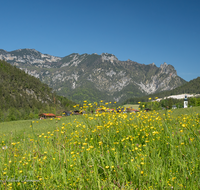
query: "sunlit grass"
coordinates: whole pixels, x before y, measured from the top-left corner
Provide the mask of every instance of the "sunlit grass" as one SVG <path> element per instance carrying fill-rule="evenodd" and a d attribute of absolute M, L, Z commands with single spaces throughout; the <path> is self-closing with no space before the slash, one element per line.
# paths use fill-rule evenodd
<path fill-rule="evenodd" d="M 126 108 L 130 108 L 137 109 L 138 111 L 139 107 L 139 104 L 127 104 L 122 106 Z"/>
<path fill-rule="evenodd" d="M 184 188 L 189 189 L 198 189 L 200 186 L 200 132 L 199 121 L 200 119 L 199 108 L 187 108 L 189 109 L 170 110 L 158 112 L 122 113 L 108 112 L 98 113 L 80 116 L 72 116 L 59 119 L 9 122 L 0 124 L 0 178 L 1 182 L 0 185 L 2 189 L 138 189 L 160 189 L 169 188 L 180 189 Z"/>

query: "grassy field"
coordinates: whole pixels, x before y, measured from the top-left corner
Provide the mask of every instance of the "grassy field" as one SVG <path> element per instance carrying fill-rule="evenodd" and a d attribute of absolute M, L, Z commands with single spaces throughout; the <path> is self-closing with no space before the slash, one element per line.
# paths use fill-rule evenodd
<path fill-rule="evenodd" d="M 199 124 L 200 120 L 200 107 L 185 109 L 169 110 L 133 113 L 128 114 L 124 113 L 99 113 L 91 115 L 75 116 L 66 117 L 61 119 L 26 121 L 20 121 L 0 123 L 0 189 L 110 189 L 200 189 L 200 128 Z"/>
<path fill-rule="evenodd" d="M 139 107 L 139 103 L 138 105 L 136 104 L 127 104 L 122 106 L 126 108 L 130 108 L 137 109 L 137 111 Z"/>

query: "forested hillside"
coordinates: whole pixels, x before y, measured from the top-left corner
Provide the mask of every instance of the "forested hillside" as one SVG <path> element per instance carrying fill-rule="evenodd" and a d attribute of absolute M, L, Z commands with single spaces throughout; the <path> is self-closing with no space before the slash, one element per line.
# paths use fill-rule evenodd
<path fill-rule="evenodd" d="M 127 104 L 125 103 L 131 103 L 146 102 L 151 97 L 152 99 L 156 97 L 161 98 L 172 95 L 184 94 L 200 94 L 200 77 L 197 78 L 192 80 L 188 82 L 183 85 L 172 90 L 160 92 L 160 93 L 151 94 L 146 96 L 136 98 L 132 98 L 128 99 L 123 103 Z"/>
<path fill-rule="evenodd" d="M 52 109 L 61 110 L 68 107 L 69 109 L 73 107 L 74 103 L 66 98 L 62 97 L 56 95 L 48 85 L 44 84 L 38 79 L 25 73 L 25 72 L 15 67 L 4 61 L 0 61 L 0 121 L 3 120 L 27 119 L 34 117 L 40 112 L 46 111 L 48 112 L 54 110 Z"/>

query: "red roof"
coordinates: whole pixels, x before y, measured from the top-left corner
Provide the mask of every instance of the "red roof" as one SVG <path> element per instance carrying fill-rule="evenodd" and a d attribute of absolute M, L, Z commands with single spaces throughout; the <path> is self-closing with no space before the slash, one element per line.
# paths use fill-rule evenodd
<path fill-rule="evenodd" d="M 43 113 L 38 116 L 43 116 L 43 115 L 47 117 L 56 117 L 56 115 L 52 113 Z"/>

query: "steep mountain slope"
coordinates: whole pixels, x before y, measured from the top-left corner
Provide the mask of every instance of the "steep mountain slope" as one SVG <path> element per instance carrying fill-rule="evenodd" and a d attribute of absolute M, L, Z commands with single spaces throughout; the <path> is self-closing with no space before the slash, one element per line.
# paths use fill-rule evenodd
<path fill-rule="evenodd" d="M 20 109 L 42 109 L 50 106 L 54 106 L 56 105 L 60 107 L 64 106 L 63 103 L 66 105 L 68 102 L 69 106 L 70 104 L 74 105 L 74 103 L 70 101 L 65 98 L 60 97 L 53 93 L 51 88 L 49 88 L 47 84 L 43 84 L 40 80 L 34 77 L 27 74 L 23 71 L 18 68 L 15 67 L 4 61 L 0 61 L 0 109 L 5 110 L 7 110 L 11 108 Z"/>
<path fill-rule="evenodd" d="M 89 55 L 85 54 L 80 55 L 75 53 L 62 58 L 43 54 L 35 50 L 29 49 L 23 49 L 9 52 L 0 49 L 0 59 L 3 59 L 25 71 L 29 74 L 38 78 L 43 82 L 47 84 L 52 88 L 60 95 L 65 96 L 77 102 L 82 102 L 83 100 L 96 101 L 103 99 L 107 101 L 112 101 L 121 102 L 131 97 L 136 97 L 161 91 L 173 89 L 187 82 L 177 75 L 176 71 L 172 65 L 168 65 L 165 63 L 158 67 L 153 64 L 145 65 L 130 60 L 124 61 L 119 61 L 114 55 L 105 53 L 100 55 L 94 54 Z"/>

